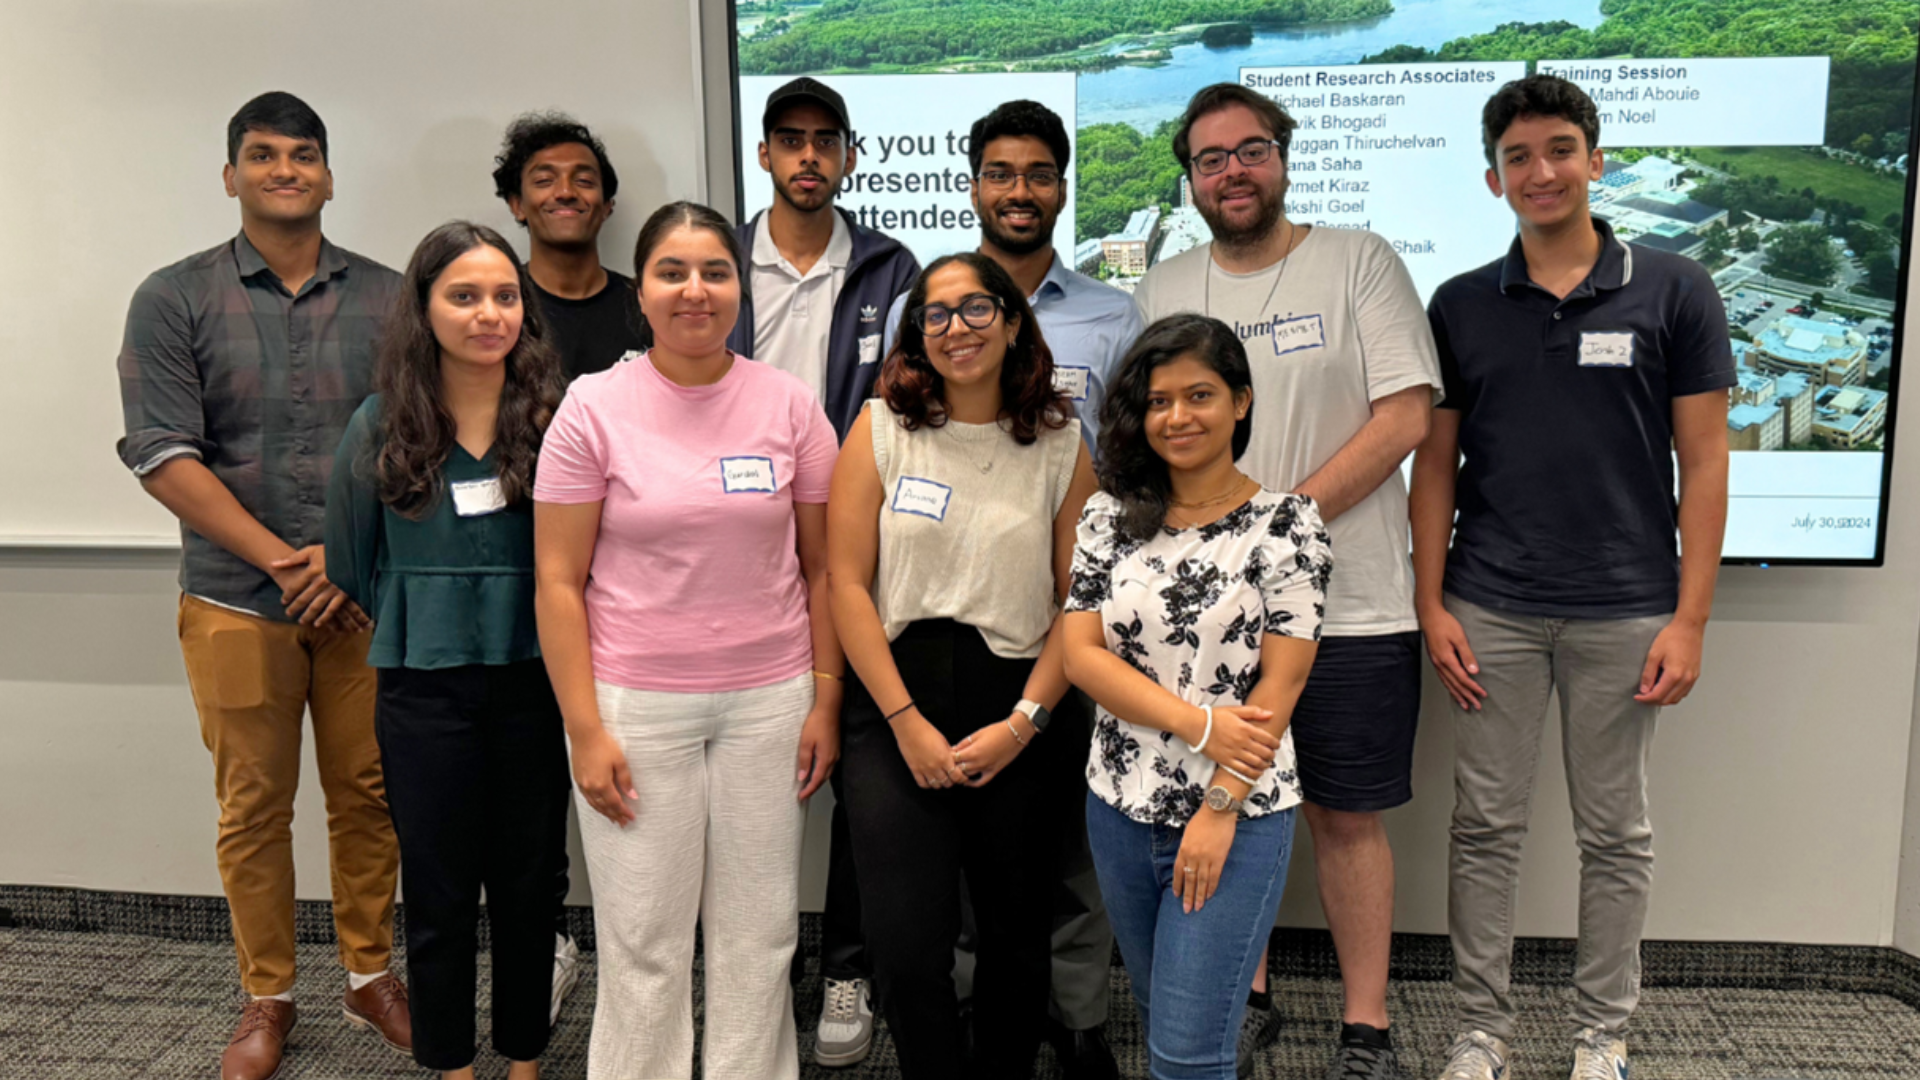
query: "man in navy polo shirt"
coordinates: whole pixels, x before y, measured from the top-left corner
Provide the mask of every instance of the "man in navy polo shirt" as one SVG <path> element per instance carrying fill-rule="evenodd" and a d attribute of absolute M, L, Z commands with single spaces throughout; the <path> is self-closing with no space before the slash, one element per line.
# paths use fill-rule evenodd
<path fill-rule="evenodd" d="M 1603 175 L 1596 106 L 1577 85 L 1537 74 L 1502 86 L 1482 114 L 1488 186 L 1516 210 L 1520 234 L 1504 258 L 1446 282 L 1429 308 L 1446 394 L 1415 457 L 1411 507 L 1417 606 L 1428 652 L 1453 702 L 1457 800 L 1451 827 L 1449 920 L 1461 1017 L 1445 1080 L 1501 1080 L 1515 1030 L 1510 974 L 1515 896 L 1548 697 L 1558 691 L 1570 798 L 1582 864 L 1572 1076 L 1616 1080 L 1627 1075 L 1624 1029 L 1638 999 L 1641 937 L 1653 874 L 1646 771 L 1658 711 L 1685 698 L 1698 677 L 1725 525 L 1728 480 L 1727 391 L 1736 378 L 1722 303 L 1706 270 L 1690 259 L 1625 244 L 1589 212 L 1588 185 Z"/>

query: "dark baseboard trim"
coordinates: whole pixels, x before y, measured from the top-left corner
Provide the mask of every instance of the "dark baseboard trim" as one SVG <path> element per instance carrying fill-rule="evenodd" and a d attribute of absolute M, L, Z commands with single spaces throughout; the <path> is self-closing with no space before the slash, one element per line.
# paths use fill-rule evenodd
<path fill-rule="evenodd" d="M 1648 941 L 1643 944 L 1643 984 L 1650 987 L 1711 987 L 1797 991 L 1811 990 L 1882 994 L 1920 1010 L 1920 958 L 1889 947 L 1746 942 Z M 199 942 L 232 941 L 224 898 L 123 893 L 61 887 L 0 885 L 0 928 L 86 933 L 110 933 Z M 1270 943 L 1272 973 L 1281 978 L 1338 979 L 1338 967 L 1331 939 L 1324 930 L 1276 929 Z M 1442 981 L 1452 978 L 1452 951 L 1445 935 L 1395 934 L 1390 977 L 1403 981 Z M 1524 938 L 1517 940 L 1512 970 L 1516 984 L 1569 984 L 1576 949 L 1572 939 Z M 296 939 L 303 944 L 325 945 L 334 941 L 330 904 L 301 900 L 296 911 Z M 594 948 L 591 908 L 568 907 L 569 930 L 585 950 Z M 802 914 L 802 949 L 817 953 L 821 922 L 817 914 Z"/>

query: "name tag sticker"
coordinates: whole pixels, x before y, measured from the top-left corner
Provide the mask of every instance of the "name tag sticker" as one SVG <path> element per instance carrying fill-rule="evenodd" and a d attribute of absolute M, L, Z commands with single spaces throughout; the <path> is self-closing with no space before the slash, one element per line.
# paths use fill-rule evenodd
<path fill-rule="evenodd" d="M 1579 365 L 1585 367 L 1612 367 L 1629 368 L 1633 366 L 1633 334 L 1629 332 L 1585 332 L 1581 335 Z"/>
<path fill-rule="evenodd" d="M 483 516 L 497 512 L 505 508 L 506 502 L 498 477 L 490 477 L 482 480 L 455 482 L 450 487 L 457 516 L 465 517 Z"/>
<path fill-rule="evenodd" d="M 772 459 L 760 456 L 742 456 L 720 458 L 724 493 L 775 492 L 777 488 Z"/>
<path fill-rule="evenodd" d="M 953 491 L 949 486 L 921 478 L 902 476 L 897 483 L 892 508 L 895 512 L 915 514 L 943 522 Z"/>
<path fill-rule="evenodd" d="M 862 366 L 879 362 L 883 336 L 877 333 L 863 336 L 858 339 L 859 353 L 859 362 Z"/>
<path fill-rule="evenodd" d="M 1054 389 L 1064 392 L 1075 402 L 1086 402 L 1088 395 L 1091 378 L 1091 367 L 1072 365 L 1057 365 L 1054 370 Z"/>
<path fill-rule="evenodd" d="M 1303 350 L 1323 347 L 1325 343 L 1323 320 L 1321 314 L 1312 314 L 1274 322 L 1271 336 L 1275 356 Z"/>

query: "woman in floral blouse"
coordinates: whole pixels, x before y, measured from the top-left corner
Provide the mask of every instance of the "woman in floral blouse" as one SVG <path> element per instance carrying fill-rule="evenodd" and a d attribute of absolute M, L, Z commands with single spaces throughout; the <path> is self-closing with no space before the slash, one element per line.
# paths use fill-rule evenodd
<path fill-rule="evenodd" d="M 1299 794 L 1287 721 L 1315 655 L 1331 558 L 1326 533 L 1311 498 L 1266 490 L 1234 467 L 1250 436 L 1252 392 L 1246 352 L 1230 327 L 1205 316 L 1179 314 L 1150 325 L 1121 364 L 1102 412 L 1100 492 L 1089 499 L 1080 523 L 1063 628 L 1068 676 L 1099 704 L 1089 770 L 1088 829 L 1102 890 L 1146 1029 L 1152 1077 L 1235 1077 L 1236 1042 L 1249 983 L 1263 952 L 1283 892 Z"/>

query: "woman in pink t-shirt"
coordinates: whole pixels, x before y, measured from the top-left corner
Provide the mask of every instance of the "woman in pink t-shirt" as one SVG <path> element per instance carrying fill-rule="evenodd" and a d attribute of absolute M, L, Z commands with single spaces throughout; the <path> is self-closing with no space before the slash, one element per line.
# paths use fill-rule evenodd
<path fill-rule="evenodd" d="M 813 392 L 795 377 L 725 349 L 740 306 L 742 258 L 729 223 L 712 209 L 680 201 L 657 210 L 640 232 L 634 262 L 641 310 L 654 336 L 655 348 L 575 381 L 547 434 L 535 486 L 538 623 L 543 654 L 566 721 L 599 942 L 599 990 L 588 1065 L 592 1079 L 690 1075 L 693 1049 L 691 974 L 696 922 L 704 927 L 706 1004 L 704 1075 L 713 1080 L 795 1080 L 799 1070 L 787 972 L 795 946 L 804 801 L 824 782 L 836 762 L 844 661 L 827 610 L 825 505 L 838 441 Z"/>

